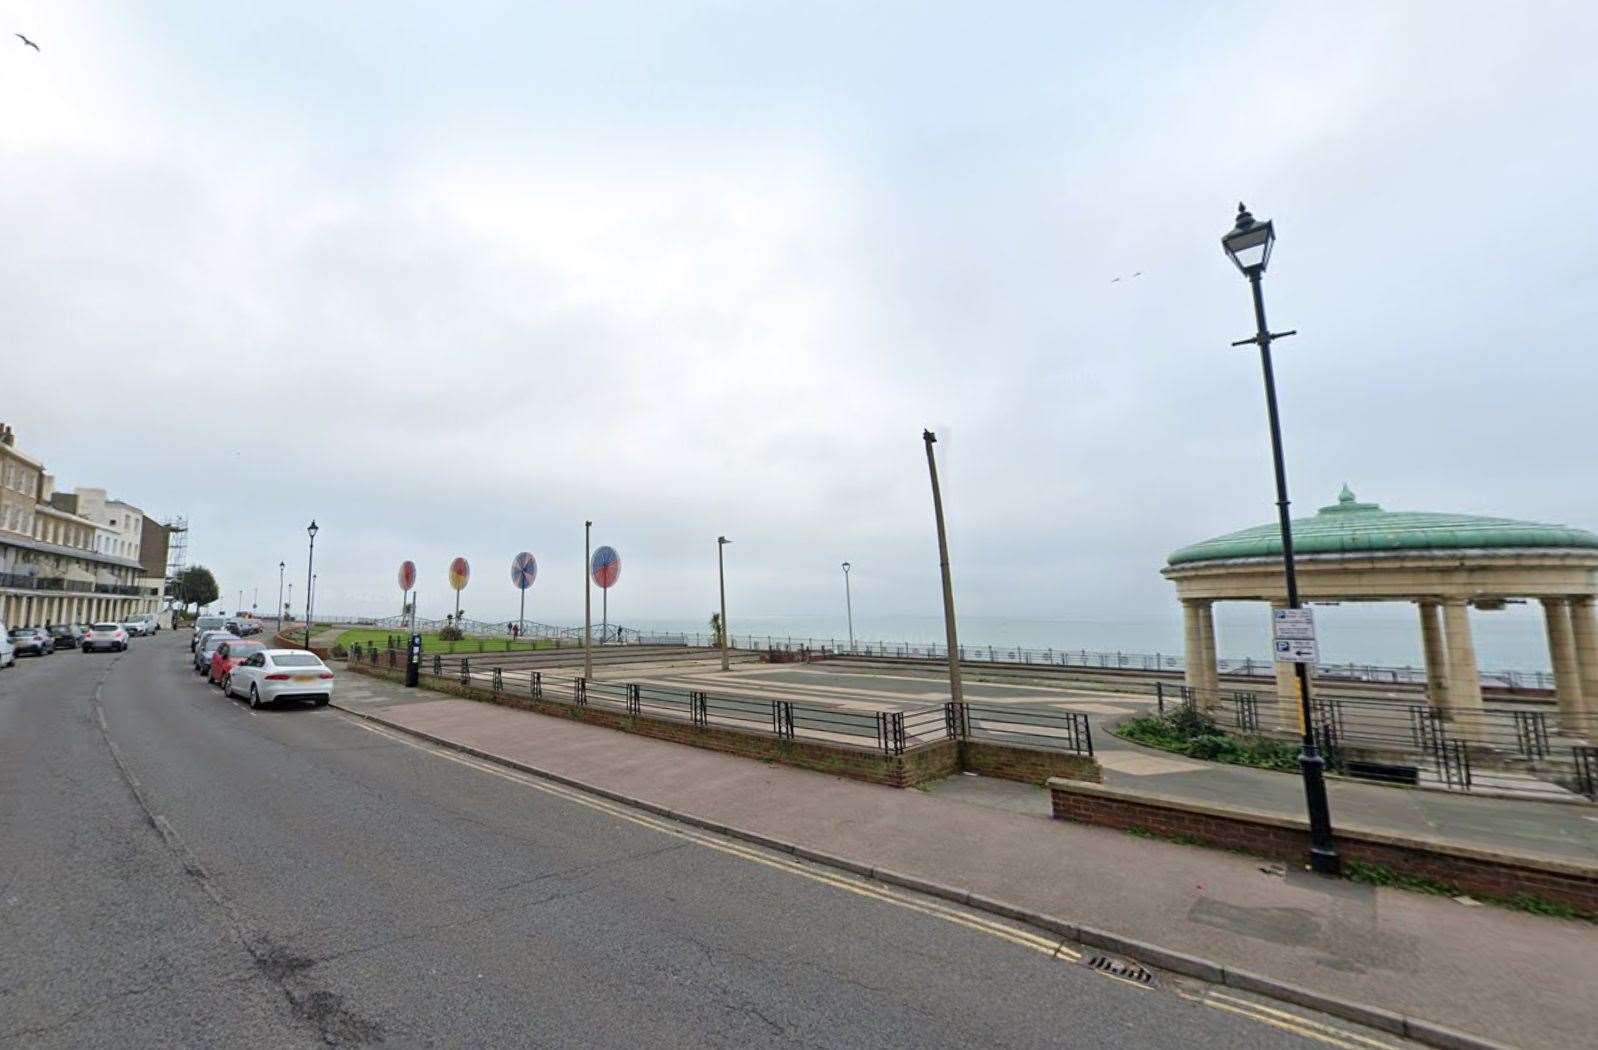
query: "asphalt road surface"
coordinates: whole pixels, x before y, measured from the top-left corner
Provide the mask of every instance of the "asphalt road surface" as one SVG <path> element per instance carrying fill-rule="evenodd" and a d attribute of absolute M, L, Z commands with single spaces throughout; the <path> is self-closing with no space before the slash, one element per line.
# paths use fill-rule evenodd
<path fill-rule="evenodd" d="M 1381 1046 L 1392 1040 L 1317 1040 L 1185 997 L 1171 978 L 1150 989 L 1103 976 L 1061 953 L 1038 932 L 800 864 L 370 728 L 333 708 L 250 711 L 189 672 L 186 634 L 165 632 L 120 655 L 61 653 L 0 673 L 0 1047 L 365 1045 L 1005 1047 Z"/>

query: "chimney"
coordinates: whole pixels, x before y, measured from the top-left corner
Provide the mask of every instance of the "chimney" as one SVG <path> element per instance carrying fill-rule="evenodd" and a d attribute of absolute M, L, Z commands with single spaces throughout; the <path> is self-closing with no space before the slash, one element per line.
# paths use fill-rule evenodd
<path fill-rule="evenodd" d="M 52 474 L 46 473 L 41 474 L 39 493 L 37 498 L 39 502 L 50 502 L 54 491 L 54 478 Z"/>
<path fill-rule="evenodd" d="M 9 424 L 0 424 L 0 442 L 7 446 L 14 446 L 14 432 Z"/>

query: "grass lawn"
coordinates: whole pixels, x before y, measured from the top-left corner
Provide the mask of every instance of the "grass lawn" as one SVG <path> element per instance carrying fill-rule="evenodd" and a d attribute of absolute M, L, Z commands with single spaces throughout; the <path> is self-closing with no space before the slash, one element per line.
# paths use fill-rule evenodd
<path fill-rule="evenodd" d="M 512 642 L 507 638 L 485 638 L 469 637 L 457 642 L 442 641 L 435 632 L 422 634 L 423 652 L 456 652 L 466 654 L 478 652 L 497 652 L 556 648 L 554 639 L 525 639 Z M 363 629 L 345 630 L 338 638 L 338 644 L 346 648 L 354 644 L 374 643 L 381 647 L 386 645 L 390 637 L 406 638 L 403 632 L 381 629 Z"/>

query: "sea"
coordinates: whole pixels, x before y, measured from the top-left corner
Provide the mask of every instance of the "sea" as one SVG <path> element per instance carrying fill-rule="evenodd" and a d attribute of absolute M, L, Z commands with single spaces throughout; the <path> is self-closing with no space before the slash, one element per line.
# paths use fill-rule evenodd
<path fill-rule="evenodd" d="M 1180 610 L 1174 603 L 1169 616 L 1140 619 L 1053 619 L 961 615 L 957 623 L 961 645 L 1107 652 L 1181 654 L 1182 628 Z M 1418 611 L 1413 604 L 1314 606 L 1322 662 L 1421 668 L 1424 664 Z M 1512 604 L 1500 611 L 1471 610 L 1471 624 L 1479 666 L 1483 669 L 1546 673 L 1551 668 L 1540 605 Z M 1217 650 L 1222 658 L 1271 660 L 1269 608 L 1262 603 L 1218 603 L 1215 607 Z M 845 616 L 739 616 L 728 610 L 733 636 L 836 643 L 850 637 Z M 856 642 L 943 643 L 944 623 L 938 616 L 875 616 L 860 614 L 853 621 Z M 671 634 L 707 635 L 709 625 L 703 620 L 639 620 L 628 617 L 625 626 Z"/>

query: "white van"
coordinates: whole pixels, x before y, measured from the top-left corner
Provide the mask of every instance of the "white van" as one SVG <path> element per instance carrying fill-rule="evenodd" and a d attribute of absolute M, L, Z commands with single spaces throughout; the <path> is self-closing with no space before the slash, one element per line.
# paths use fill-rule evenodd
<path fill-rule="evenodd" d="M 0 668 L 14 667 L 16 662 L 14 647 L 10 639 L 9 631 L 4 623 L 0 621 Z"/>

